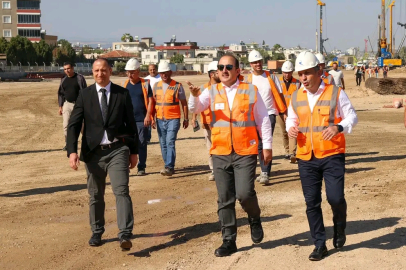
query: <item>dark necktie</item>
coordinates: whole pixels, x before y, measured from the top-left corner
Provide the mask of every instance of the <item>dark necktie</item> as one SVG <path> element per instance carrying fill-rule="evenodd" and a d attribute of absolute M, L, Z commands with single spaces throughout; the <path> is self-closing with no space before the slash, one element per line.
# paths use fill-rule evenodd
<path fill-rule="evenodd" d="M 102 92 L 101 103 L 101 110 L 104 123 L 105 125 L 106 123 L 106 122 L 108 111 L 107 97 L 106 92 L 107 90 L 105 88 L 101 88 L 100 91 Z"/>

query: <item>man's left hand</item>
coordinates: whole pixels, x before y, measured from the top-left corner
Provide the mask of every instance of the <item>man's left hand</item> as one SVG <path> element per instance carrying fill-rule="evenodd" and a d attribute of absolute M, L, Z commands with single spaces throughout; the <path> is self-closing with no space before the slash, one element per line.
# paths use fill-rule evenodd
<path fill-rule="evenodd" d="M 147 114 L 144 120 L 144 125 L 145 127 L 149 127 L 151 124 L 151 116 L 148 114 Z"/>
<path fill-rule="evenodd" d="M 183 128 L 186 129 L 187 129 L 189 125 L 189 121 L 185 120 L 183 122 Z"/>
<path fill-rule="evenodd" d="M 263 149 L 262 156 L 263 154 L 263 157 L 264 165 L 268 165 L 272 160 L 272 149 Z"/>
<path fill-rule="evenodd" d="M 322 136 L 323 140 L 329 141 L 330 140 L 334 137 L 339 133 L 338 128 L 337 126 L 331 126 L 326 129 L 322 131 Z"/>
<path fill-rule="evenodd" d="M 137 166 L 138 160 L 138 155 L 136 154 L 131 154 L 129 158 L 129 168 L 132 169 Z"/>

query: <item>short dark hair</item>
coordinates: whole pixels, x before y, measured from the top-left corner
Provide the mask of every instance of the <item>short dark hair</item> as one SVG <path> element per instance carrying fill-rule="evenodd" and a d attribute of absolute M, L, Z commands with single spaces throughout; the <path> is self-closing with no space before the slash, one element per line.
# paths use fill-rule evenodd
<path fill-rule="evenodd" d="M 64 61 L 63 66 L 67 66 L 68 64 L 72 69 L 73 66 L 71 62 L 65 62 Z"/>
<path fill-rule="evenodd" d="M 158 65 L 154 64 L 149 64 L 148 67 L 150 66 L 154 66 L 156 70 L 157 68 L 158 70 Z"/>
<path fill-rule="evenodd" d="M 239 62 L 238 58 L 234 55 L 235 54 L 229 53 L 228 52 L 224 54 L 219 60 L 220 63 L 220 60 L 224 57 L 230 57 L 234 59 L 235 63 L 235 68 L 238 69 L 239 67 Z"/>
<path fill-rule="evenodd" d="M 95 62 L 100 61 L 104 62 L 110 67 L 111 67 L 107 59 L 105 58 L 99 58 L 94 61 Z"/>

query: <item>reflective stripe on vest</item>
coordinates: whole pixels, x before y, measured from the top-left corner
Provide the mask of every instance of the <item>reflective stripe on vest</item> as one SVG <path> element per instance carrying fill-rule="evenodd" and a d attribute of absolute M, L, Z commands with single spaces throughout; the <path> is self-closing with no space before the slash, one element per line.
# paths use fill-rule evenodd
<path fill-rule="evenodd" d="M 331 85 L 327 85 L 322 93 L 311 112 L 306 93 L 301 89 L 293 93 L 291 103 L 293 109 L 297 115 L 299 120 L 299 133 L 297 139 L 297 158 L 304 160 L 310 160 L 313 153 L 316 158 L 322 158 L 336 154 L 345 152 L 345 137 L 341 132 L 329 141 L 322 140 L 322 132 L 330 126 L 334 126 L 341 122 L 342 119 L 336 116 L 338 107 L 338 100 L 341 90 L 340 88 Z"/>
<path fill-rule="evenodd" d="M 294 92 L 300 88 L 300 81 L 295 79 L 296 78 L 292 78 L 289 88 L 289 89 L 286 88 L 286 84 L 282 76 L 280 79 L 279 79 L 282 86 L 284 98 L 285 98 L 285 105 L 288 107 L 290 103 L 291 97 L 291 96 Z"/>
<path fill-rule="evenodd" d="M 254 155 L 258 153 L 258 138 L 253 110 L 257 100 L 257 90 L 254 85 L 241 82 L 237 90 L 231 109 L 230 108 L 226 92 L 221 84 L 212 85 L 209 90 L 212 134 L 212 146 L 209 154 L 218 155 L 229 155 L 233 150 L 240 155 Z"/>
<path fill-rule="evenodd" d="M 158 119 L 177 119 L 181 117 L 180 112 L 179 99 L 178 94 L 179 96 L 179 91 L 181 84 L 173 80 L 169 84 L 167 90 L 163 94 L 163 81 L 160 81 L 155 84 L 153 91 L 156 102 L 156 115 Z"/>

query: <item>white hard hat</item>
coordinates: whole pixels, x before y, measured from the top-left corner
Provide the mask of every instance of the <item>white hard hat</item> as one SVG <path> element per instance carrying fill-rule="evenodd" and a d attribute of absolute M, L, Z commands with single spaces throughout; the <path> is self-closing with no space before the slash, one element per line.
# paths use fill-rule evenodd
<path fill-rule="evenodd" d="M 287 61 L 282 65 L 282 72 L 290 72 L 294 71 L 294 67 L 292 63 L 293 62 Z"/>
<path fill-rule="evenodd" d="M 318 60 L 314 54 L 308 51 L 303 51 L 305 52 L 301 52 L 296 59 L 295 68 L 295 69 L 297 72 L 309 69 L 315 67 L 319 65 L 319 61 Z"/>
<path fill-rule="evenodd" d="M 168 62 L 167 61 L 163 61 L 159 63 L 158 67 L 158 71 L 159 73 L 169 71 L 171 70 Z"/>
<path fill-rule="evenodd" d="M 138 60 L 136 58 L 133 58 L 129 59 L 125 67 L 125 70 L 128 71 L 136 70 L 140 68 L 140 64 Z"/>
<path fill-rule="evenodd" d="M 209 63 L 208 68 L 208 72 L 213 71 L 219 70 L 218 69 L 218 61 L 213 61 Z"/>
<path fill-rule="evenodd" d="M 325 57 L 322 55 L 324 54 L 318 53 L 317 52 L 316 56 L 319 62 L 319 64 L 324 64 L 325 62 Z"/>
<path fill-rule="evenodd" d="M 250 52 L 249 55 L 248 60 L 251 64 L 251 62 L 255 62 L 259 60 L 262 60 L 263 59 L 261 54 L 258 51 L 254 50 Z"/>

